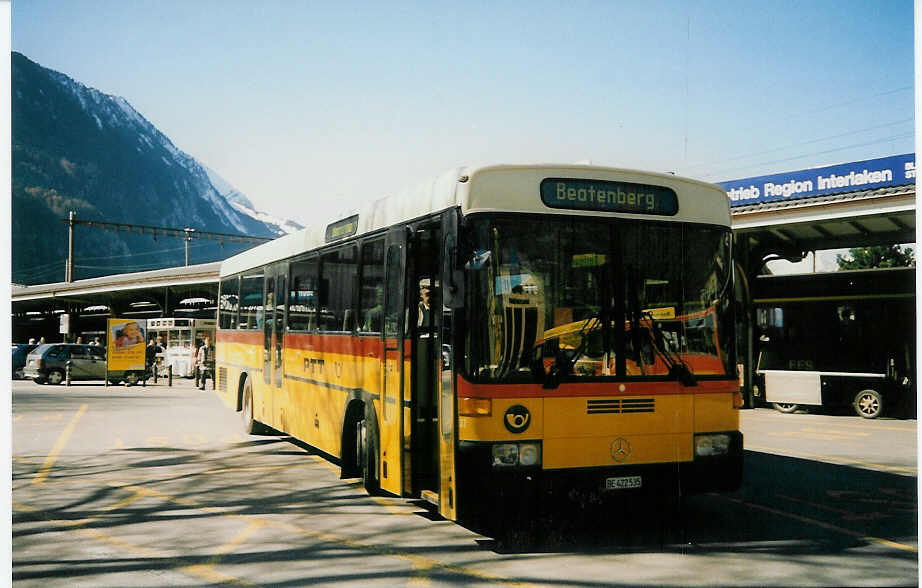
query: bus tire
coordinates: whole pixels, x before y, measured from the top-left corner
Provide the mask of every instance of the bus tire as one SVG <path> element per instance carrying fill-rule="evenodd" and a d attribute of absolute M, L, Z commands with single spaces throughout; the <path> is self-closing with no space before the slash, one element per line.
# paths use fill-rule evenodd
<path fill-rule="evenodd" d="M 365 420 L 357 422 L 356 431 L 356 457 L 361 473 L 364 489 L 371 495 L 375 495 L 379 492 L 380 486 L 380 482 L 378 478 L 377 457 L 377 441 L 370 432 Z"/>
<path fill-rule="evenodd" d="M 788 414 L 796 412 L 800 407 L 798 404 L 790 403 L 773 403 L 773 406 L 777 411 Z"/>
<path fill-rule="evenodd" d="M 250 434 L 257 434 L 261 429 L 259 423 L 254 419 L 253 394 L 252 384 L 250 378 L 246 376 L 242 388 L 242 396 L 241 415 L 245 433 Z"/>
<path fill-rule="evenodd" d="M 871 389 L 864 389 L 857 393 L 853 402 L 853 407 L 857 415 L 867 419 L 873 419 L 877 418 L 882 414 L 883 408 L 883 398 L 881 394 L 875 390 Z"/>

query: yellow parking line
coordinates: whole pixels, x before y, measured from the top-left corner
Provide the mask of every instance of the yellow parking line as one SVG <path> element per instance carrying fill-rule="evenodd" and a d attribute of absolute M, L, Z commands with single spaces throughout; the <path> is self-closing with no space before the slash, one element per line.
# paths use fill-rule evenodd
<path fill-rule="evenodd" d="M 215 555 L 209 559 L 207 563 L 184 567 L 180 569 L 208 580 L 214 582 L 225 584 L 229 582 L 238 585 L 251 585 L 245 581 L 222 574 L 213 568 L 220 563 L 221 556 L 225 555 L 243 543 L 254 533 L 266 524 L 260 520 L 253 520 L 239 533 L 229 542 L 217 549 Z"/>
<path fill-rule="evenodd" d="M 867 535 L 817 520 L 765 506 L 726 496 L 726 499 L 749 508 L 765 511 L 777 515 L 837 532 L 841 534 L 862 539 L 897 549 L 918 553 L 918 548 L 886 539 Z"/>
<path fill-rule="evenodd" d="M 186 566 L 178 569 L 190 575 L 198 577 L 214 584 L 221 585 L 253 586 L 254 585 L 239 578 L 223 574 L 215 570 L 209 565 L 200 565 Z"/>
<path fill-rule="evenodd" d="M 142 498 L 149 496 L 148 494 L 141 492 L 135 492 L 133 495 L 126 498 L 113 505 L 103 508 L 102 511 L 106 512 L 110 511 L 114 511 L 124 507 Z"/>
<path fill-rule="evenodd" d="M 76 520 L 55 520 L 54 522 L 64 527 L 68 527 L 81 534 L 108 545 L 135 553 L 151 559 L 170 560 L 176 559 L 174 557 L 158 551 L 117 538 L 98 529 L 90 528 L 84 526 L 99 521 L 99 516 Z M 186 574 L 215 584 L 222 585 L 252 586 L 252 584 L 241 579 L 218 572 L 209 564 L 176 566 L 176 570 Z M 142 497 L 156 497 L 160 493 L 139 487 L 134 487 L 135 495 L 102 510 L 111 511 L 118 507 L 134 501 Z M 12 506 L 15 511 L 33 513 L 42 513 L 42 510 L 16 501 L 12 501 Z M 48 522 L 52 522 L 47 517 L 43 517 Z"/>
<path fill-rule="evenodd" d="M 804 452 L 796 452 L 785 449 L 757 446 L 746 444 L 745 449 L 766 453 L 831 462 L 842 465 L 856 465 L 869 468 L 890 471 L 912 475 L 917 475 L 918 472 L 916 468 L 910 468 L 895 466 L 891 466 L 833 456 L 829 456 Z"/>
<path fill-rule="evenodd" d="M 213 513 L 283 530 L 316 540 L 340 545 L 380 555 L 390 556 L 409 561 L 418 573 L 437 569 L 487 582 L 516 586 L 531 586 L 527 583 L 511 580 L 485 572 L 461 566 L 457 566 L 426 557 L 404 552 L 395 547 L 365 543 L 350 538 L 321 531 L 310 530 L 285 522 L 237 514 L 229 509 L 199 505 L 194 499 L 174 497 L 159 491 L 148 488 L 143 488 L 147 492 L 164 500 Z M 142 488 L 136 486 L 120 486 L 128 491 Z M 251 533 L 255 529 L 248 531 L 245 528 L 244 532 Z M 197 566 L 200 571 L 206 566 Z M 426 577 L 418 575 L 417 580 Z"/>
<path fill-rule="evenodd" d="M 219 559 L 221 555 L 228 553 L 244 542 L 259 529 L 266 526 L 266 522 L 260 519 L 255 519 L 250 521 L 248 525 L 237 534 L 231 541 L 220 547 L 216 550 L 216 554 L 212 561 L 215 562 Z"/>
<path fill-rule="evenodd" d="M 44 483 L 59 454 L 64 448 L 76 425 L 79 420 L 88 409 L 88 404 L 83 404 L 72 418 L 61 434 L 41 467 L 37 476 L 33 480 L 32 484 L 39 485 Z"/>
<path fill-rule="evenodd" d="M 152 559 L 161 559 L 163 555 L 149 548 L 141 546 L 119 539 L 97 529 L 77 528 L 77 532 L 95 539 L 103 543 L 108 544 L 121 550 L 126 550 L 126 549 Z M 85 524 L 93 521 L 87 520 L 82 523 Z"/>
<path fill-rule="evenodd" d="M 11 503 L 13 509 L 18 511 L 23 512 L 33 513 L 38 512 L 38 509 L 29 505 L 24 504 L 14 500 L 12 500 Z"/>

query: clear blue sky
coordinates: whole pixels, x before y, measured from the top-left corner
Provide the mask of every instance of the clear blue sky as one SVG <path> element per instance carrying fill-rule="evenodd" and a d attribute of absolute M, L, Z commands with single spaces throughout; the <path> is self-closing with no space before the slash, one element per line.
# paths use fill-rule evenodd
<path fill-rule="evenodd" d="M 12 0 L 11 48 L 90 87 L 124 98 L 184 150 L 218 172 L 266 212 L 304 222 L 338 213 L 431 177 L 457 165 L 478 162 L 590 161 L 599 164 L 678 172 L 712 182 L 914 151 L 913 4 L 911 0 L 748 2 L 623 1 L 575 2 L 349 2 L 197 0 Z"/>

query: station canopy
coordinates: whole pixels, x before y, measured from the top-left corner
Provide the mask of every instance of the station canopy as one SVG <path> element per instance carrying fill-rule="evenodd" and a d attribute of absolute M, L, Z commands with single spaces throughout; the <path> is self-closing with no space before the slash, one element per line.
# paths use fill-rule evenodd
<path fill-rule="evenodd" d="M 731 199 L 732 228 L 738 239 L 748 239 L 751 246 L 763 252 L 769 251 L 791 258 L 790 253 L 915 242 L 915 154 L 902 155 L 721 182 Z"/>

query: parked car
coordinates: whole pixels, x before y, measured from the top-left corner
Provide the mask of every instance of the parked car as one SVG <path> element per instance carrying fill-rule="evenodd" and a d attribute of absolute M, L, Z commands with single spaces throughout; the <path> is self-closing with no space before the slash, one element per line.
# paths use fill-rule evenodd
<path fill-rule="evenodd" d="M 38 346 L 37 344 L 12 344 L 12 375 L 13 379 L 23 379 L 24 377 L 23 370 L 26 364 L 28 354 Z"/>
<path fill-rule="evenodd" d="M 58 343 L 40 345 L 29 354 L 24 369 L 24 377 L 33 379 L 37 383 L 61 384 L 66 378 L 66 366 L 70 364 L 72 381 L 105 380 L 107 376 L 106 347 L 83 344 L 70 344 Z M 123 381 L 129 386 L 140 382 L 144 377 L 144 370 L 135 371 L 118 371 L 108 372 L 109 382 L 115 384 Z"/>

